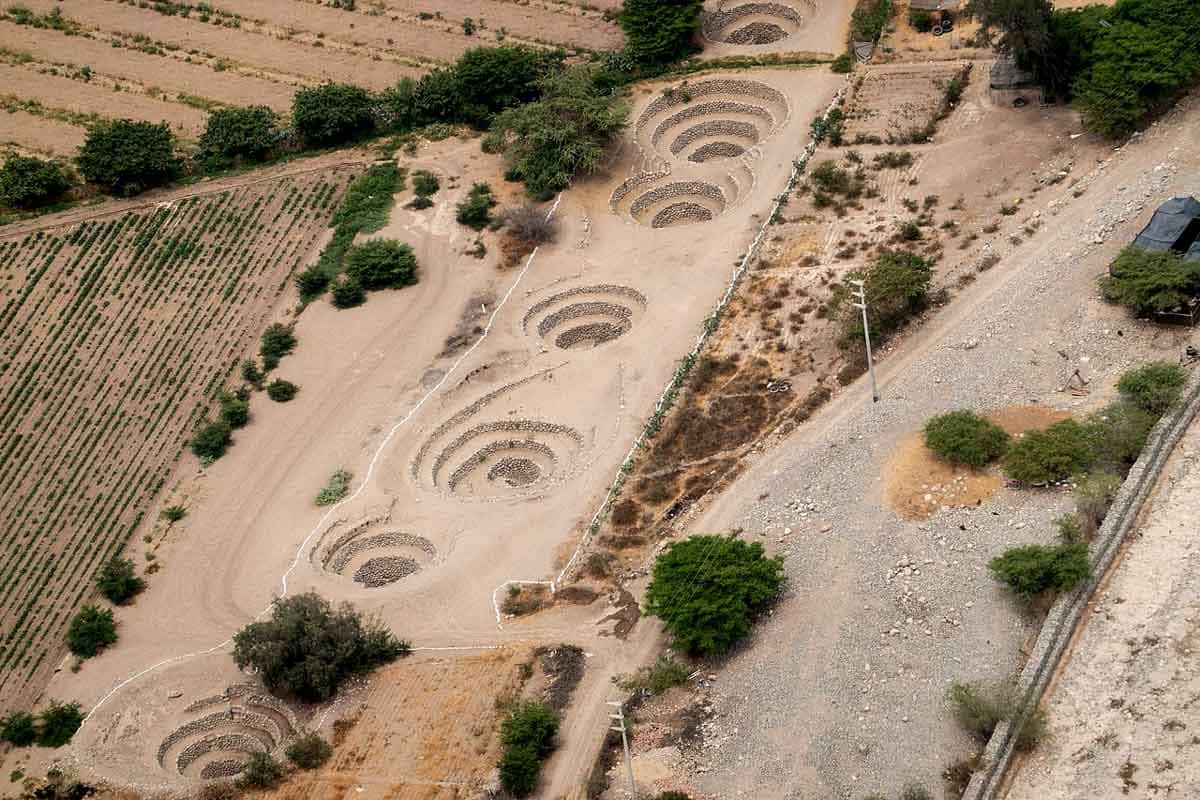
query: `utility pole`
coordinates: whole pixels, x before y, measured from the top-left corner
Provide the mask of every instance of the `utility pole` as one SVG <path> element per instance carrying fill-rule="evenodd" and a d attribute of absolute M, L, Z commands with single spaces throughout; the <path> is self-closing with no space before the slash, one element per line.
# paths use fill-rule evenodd
<path fill-rule="evenodd" d="M 877 387 L 876 378 L 874 370 L 865 293 L 865 286 L 863 280 L 851 280 L 849 281 L 855 288 L 855 294 L 858 301 L 854 305 L 861 310 L 868 368 L 871 383 L 873 402 L 878 402 L 880 398 Z"/>
<path fill-rule="evenodd" d="M 627 735 L 627 730 L 623 714 L 623 703 L 610 701 L 606 704 L 616 707 L 617 713 L 609 715 L 611 719 L 617 721 L 617 726 L 611 726 L 610 730 L 621 733 L 623 749 L 629 784 L 630 797 L 636 800 L 637 795 Z"/>

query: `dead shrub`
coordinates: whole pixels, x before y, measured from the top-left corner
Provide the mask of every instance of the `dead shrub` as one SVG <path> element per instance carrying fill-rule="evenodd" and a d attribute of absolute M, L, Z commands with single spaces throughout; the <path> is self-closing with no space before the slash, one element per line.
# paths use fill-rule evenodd
<path fill-rule="evenodd" d="M 640 517 L 640 507 L 633 499 L 627 499 L 617 503 L 613 508 L 611 518 L 613 525 L 617 527 L 632 527 L 637 523 Z"/>
<path fill-rule="evenodd" d="M 501 215 L 509 231 L 518 239 L 534 247 L 556 241 L 559 229 L 557 220 L 532 204 L 524 205 L 509 207 Z"/>

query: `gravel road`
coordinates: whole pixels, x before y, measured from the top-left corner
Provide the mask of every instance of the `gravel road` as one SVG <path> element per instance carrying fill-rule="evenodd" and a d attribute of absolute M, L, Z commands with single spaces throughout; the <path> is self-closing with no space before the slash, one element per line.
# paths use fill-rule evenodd
<path fill-rule="evenodd" d="M 943 697 L 954 680 L 1000 681 L 1014 676 L 1037 623 L 997 588 L 985 569 L 988 559 L 1014 544 L 1053 540 L 1051 520 L 1070 504 L 1066 493 L 1002 491 L 979 508 L 944 512 L 925 522 L 906 522 L 883 505 L 883 467 L 898 443 L 934 414 L 962 406 L 983 410 L 1038 402 L 1068 410 L 1086 410 L 1101 404 L 1120 371 L 1150 358 L 1175 359 L 1193 332 L 1142 325 L 1098 300 L 1094 280 L 1164 198 L 1183 193 L 1200 194 L 1200 103 L 1194 96 L 1147 133 L 1100 163 L 1073 188 L 1060 184 L 1025 207 L 1045 222 L 1036 235 L 1015 249 L 1000 239 L 990 245 L 1004 259 L 888 355 L 880 370 L 882 401 L 874 405 L 862 380 L 787 440 L 773 447 L 690 525 L 690 533 L 738 528 L 788 556 L 789 595 L 721 672 L 714 691 L 715 717 L 705 725 L 705 745 L 687 768 L 698 788 L 718 798 L 859 798 L 877 791 L 893 796 L 908 782 L 921 782 L 939 795 L 942 767 L 972 750 L 973 742 L 958 729 Z M 1092 384 L 1092 396 L 1081 398 L 1058 391 L 1077 368 Z"/>

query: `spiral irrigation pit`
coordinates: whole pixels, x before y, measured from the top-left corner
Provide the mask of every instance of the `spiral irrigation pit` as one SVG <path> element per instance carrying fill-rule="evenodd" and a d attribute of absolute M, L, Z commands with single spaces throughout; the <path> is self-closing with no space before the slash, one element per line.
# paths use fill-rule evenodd
<path fill-rule="evenodd" d="M 392 584 L 419 571 L 437 556 L 436 547 L 425 537 L 394 530 L 377 530 L 386 526 L 386 519 L 372 519 L 361 522 L 335 536 L 336 525 L 327 532 L 313 549 L 311 555 L 313 561 L 322 571 L 351 579 L 366 588 L 381 588 Z"/>
<path fill-rule="evenodd" d="M 546 370 L 489 393 L 444 421 L 422 444 L 411 465 L 412 476 L 418 483 L 460 499 L 510 499 L 540 493 L 567 477 L 576 467 L 579 454 L 586 445 L 584 436 L 570 426 L 533 419 L 509 419 L 470 424 L 472 420 L 502 395 L 540 376 L 548 374 Z"/>
<path fill-rule="evenodd" d="M 727 176 L 723 187 L 705 180 L 670 180 L 670 174 L 646 173 L 625 181 L 614 192 L 610 202 L 614 213 L 623 213 L 640 223 L 655 228 L 661 228 L 710 221 L 719 216 L 739 198 L 742 189 L 732 176 Z"/>
<path fill-rule="evenodd" d="M 262 693 L 254 685 L 239 685 L 229 689 L 223 694 L 203 699 L 188 706 L 185 712 L 196 713 L 222 706 L 226 707 L 203 715 L 175 729 L 160 744 L 157 751 L 157 761 L 160 766 L 182 776 L 204 780 L 232 777 L 240 773 L 251 755 L 258 752 L 274 753 L 281 749 L 294 735 L 298 726 L 290 708 L 278 699 Z"/>
<path fill-rule="evenodd" d="M 533 321 L 537 319 L 536 330 L 540 338 L 552 340 L 555 346 L 561 349 L 600 345 L 619 338 L 631 330 L 635 319 L 646 307 L 647 301 L 641 293 L 628 287 L 616 285 L 596 285 L 571 289 L 541 300 L 528 310 L 522 321 L 523 328 L 528 331 Z"/>
<path fill-rule="evenodd" d="M 789 105 L 785 96 L 774 88 L 757 81 L 721 78 L 669 87 L 642 112 L 635 126 L 639 138 L 664 157 L 678 160 L 701 161 L 693 157 L 695 151 L 713 143 L 736 144 L 739 149 L 721 148 L 721 157 L 736 157 L 773 135 L 788 117 Z"/>
<path fill-rule="evenodd" d="M 750 2 L 704 14 L 702 29 L 705 37 L 713 41 L 739 45 L 767 45 L 782 41 L 795 33 L 803 26 L 804 18 L 794 7 L 775 2 Z"/>

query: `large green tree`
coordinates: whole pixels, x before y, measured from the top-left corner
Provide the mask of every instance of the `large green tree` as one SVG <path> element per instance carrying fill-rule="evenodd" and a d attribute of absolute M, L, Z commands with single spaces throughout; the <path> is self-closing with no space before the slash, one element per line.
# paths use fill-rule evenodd
<path fill-rule="evenodd" d="M 153 123 L 123 119 L 96 124 L 90 127 L 77 157 L 78 166 L 85 179 L 110 193 L 125 196 L 135 195 L 147 189 L 167 183 L 177 175 L 181 167 L 181 161 L 174 151 L 174 137 L 166 123 Z"/>
<path fill-rule="evenodd" d="M 539 82 L 551 69 L 561 68 L 563 53 L 556 51 L 549 52 L 521 45 L 505 45 L 496 47 L 480 47 L 469 50 L 460 57 L 454 68 L 462 114 L 465 120 L 476 126 L 485 126 L 495 113 L 534 100 L 539 94 Z"/>
<path fill-rule="evenodd" d="M 210 113 L 204 133 L 200 136 L 199 145 L 201 158 L 222 162 L 240 159 L 255 161 L 263 160 L 275 146 L 278 134 L 278 118 L 274 111 L 264 105 L 242 108 L 226 108 L 216 110 Z"/>
<path fill-rule="evenodd" d="M 981 34 L 986 37 L 998 36 L 999 49 L 1012 53 L 1020 65 L 1030 68 L 1045 61 L 1048 56 L 1051 39 L 1050 22 L 1052 7 L 1049 0 L 970 0 L 965 8 L 966 13 L 976 19 L 981 25 Z"/>
<path fill-rule="evenodd" d="M 623 129 L 629 109 L 613 94 L 602 90 L 594 83 L 592 67 L 580 65 L 550 73 L 540 83 L 542 94 L 540 99 L 508 110 L 497 116 L 485 144 L 488 149 L 503 151 L 509 170 L 509 176 L 524 182 L 531 195 L 545 197 L 566 188 L 575 174 L 595 172 L 599 167 L 606 148 L 614 136 Z"/>
<path fill-rule="evenodd" d="M 691 652 L 705 654 L 723 652 L 749 633 L 754 617 L 781 593 L 784 580 L 782 557 L 767 558 L 760 543 L 748 543 L 736 538 L 701 534 L 669 545 L 656 561 L 646 596 L 647 613 L 660 617 L 679 645 Z"/>
<path fill-rule="evenodd" d="M 374 101 L 368 90 L 353 85 L 328 82 L 318 86 L 299 89 L 294 96 L 292 114 L 293 123 L 307 144 L 317 146 L 326 146 L 342 144 L 367 134 L 375 128 Z"/>
<path fill-rule="evenodd" d="M 324 701 L 332 697 L 343 682 L 351 676 L 368 672 L 409 652 L 409 644 L 396 637 L 379 622 L 367 619 L 347 603 L 335 608 L 326 600 L 312 592 L 275 600 L 269 620 L 251 623 L 235 635 L 233 657 L 239 668 L 254 668 L 270 691 L 314 702 Z"/>
<path fill-rule="evenodd" d="M 626 0 L 618 20 L 625 33 L 628 53 L 638 62 L 644 64 L 665 64 L 690 55 L 699 49 L 697 41 L 703 4 L 701 0 Z"/>

